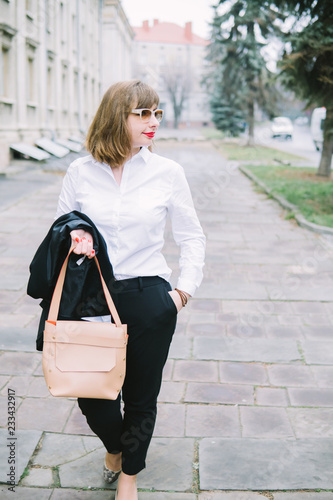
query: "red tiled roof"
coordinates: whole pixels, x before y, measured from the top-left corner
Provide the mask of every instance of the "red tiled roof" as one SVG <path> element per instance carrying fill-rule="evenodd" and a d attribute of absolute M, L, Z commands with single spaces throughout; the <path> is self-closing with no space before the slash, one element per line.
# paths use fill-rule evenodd
<path fill-rule="evenodd" d="M 176 44 L 197 45 L 207 45 L 209 42 L 200 36 L 196 35 L 192 32 L 192 23 L 190 22 L 186 23 L 184 28 L 174 23 L 168 22 L 160 22 L 156 19 L 154 19 L 153 26 L 149 26 L 149 21 L 144 21 L 142 27 L 133 27 L 135 34 L 135 41 L 146 42 L 172 43 Z"/>

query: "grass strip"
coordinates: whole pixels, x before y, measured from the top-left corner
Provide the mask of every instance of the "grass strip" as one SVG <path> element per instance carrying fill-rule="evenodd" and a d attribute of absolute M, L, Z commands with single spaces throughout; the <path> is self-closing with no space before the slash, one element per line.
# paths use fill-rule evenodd
<path fill-rule="evenodd" d="M 273 164 L 277 162 L 286 162 L 290 163 L 301 160 L 306 161 L 305 159 L 286 152 L 265 146 L 256 145 L 252 147 L 240 144 L 239 141 L 230 142 L 222 141 L 219 144 L 220 151 L 230 160 L 235 161 L 256 162 L 264 162 L 268 164 Z"/>
<path fill-rule="evenodd" d="M 319 225 L 333 228 L 333 184 L 332 179 L 323 178 L 316 175 L 317 169 L 305 167 L 304 168 L 266 165 L 247 165 L 246 168 L 252 172 L 271 189 L 273 193 L 278 194 L 297 207 L 300 212 L 308 221 Z"/>

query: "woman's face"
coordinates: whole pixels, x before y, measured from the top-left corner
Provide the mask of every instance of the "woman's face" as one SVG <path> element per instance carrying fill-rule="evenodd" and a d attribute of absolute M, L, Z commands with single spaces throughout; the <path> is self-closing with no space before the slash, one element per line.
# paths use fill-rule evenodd
<path fill-rule="evenodd" d="M 145 146 L 147 147 L 151 145 L 155 135 L 160 123 L 152 113 L 149 122 L 142 120 L 139 114 L 132 113 L 128 116 L 127 123 L 130 131 L 132 142 L 132 149 L 133 153 L 138 152 L 141 147 Z M 155 105 L 150 108 L 153 111 L 157 109 L 157 105 Z"/>

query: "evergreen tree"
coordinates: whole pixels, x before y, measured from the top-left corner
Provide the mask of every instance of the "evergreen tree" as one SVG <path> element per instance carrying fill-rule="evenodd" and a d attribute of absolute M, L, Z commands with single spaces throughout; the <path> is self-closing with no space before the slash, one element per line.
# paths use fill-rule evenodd
<path fill-rule="evenodd" d="M 221 65 L 216 67 L 212 77 L 210 107 L 213 121 L 217 129 L 220 130 L 233 137 L 239 136 L 244 130 L 247 117 L 244 111 L 244 104 L 241 99 L 241 93 L 239 88 L 236 83 L 237 74 L 234 74 L 234 68 L 225 68 Z"/>
<path fill-rule="evenodd" d="M 282 80 L 285 86 L 294 91 L 297 96 L 307 101 L 308 106 L 326 107 L 326 118 L 324 124 L 324 138 L 321 158 L 317 174 L 323 176 L 330 177 L 333 148 L 333 5 L 331 0 L 282 0 L 275 2 L 278 7 L 286 9 L 298 17 L 293 30 L 287 35 L 286 40 L 290 45 L 284 54 L 280 64 Z"/>
<path fill-rule="evenodd" d="M 211 105 L 213 113 L 213 118 L 219 129 L 237 133 L 237 128 L 233 114 L 237 114 L 237 118 L 245 118 L 248 124 L 249 136 L 249 144 L 254 144 L 254 113 L 256 104 L 270 115 L 273 115 L 271 93 L 271 79 L 262 50 L 270 37 L 279 34 L 279 28 L 276 22 L 280 17 L 278 10 L 271 7 L 271 2 L 264 0 L 219 0 L 215 7 L 215 13 L 212 25 L 212 34 L 208 57 L 213 64 L 213 75 L 211 80 L 213 89 Z M 221 105 L 217 108 L 216 103 L 218 96 L 221 96 Z M 220 117 L 223 109 L 227 114 L 223 121 Z"/>
<path fill-rule="evenodd" d="M 236 137 L 240 135 L 240 133 L 244 131 L 246 123 L 245 120 L 245 116 L 241 108 L 241 104 L 236 95 L 233 96 L 229 95 L 228 98 L 224 95 L 215 90 L 210 101 L 210 105 L 213 121 L 217 129 L 225 132 L 231 136 Z"/>

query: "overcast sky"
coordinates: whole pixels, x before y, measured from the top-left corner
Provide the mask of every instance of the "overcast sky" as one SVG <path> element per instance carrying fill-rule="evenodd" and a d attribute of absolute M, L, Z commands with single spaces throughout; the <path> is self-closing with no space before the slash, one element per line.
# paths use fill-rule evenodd
<path fill-rule="evenodd" d="M 210 7 L 218 2 L 215 0 L 121 0 L 125 12 L 132 26 L 141 26 L 143 20 L 148 20 L 152 22 L 153 19 L 166 22 L 173 22 L 182 26 L 188 21 L 192 21 L 192 31 L 196 34 L 205 38 L 209 37 L 209 28 L 208 24 L 212 19 L 214 10 Z"/>

